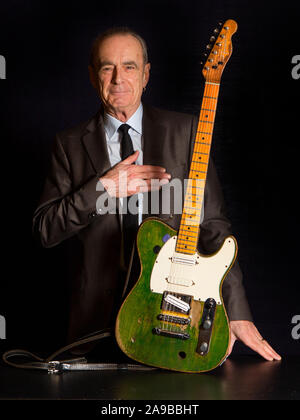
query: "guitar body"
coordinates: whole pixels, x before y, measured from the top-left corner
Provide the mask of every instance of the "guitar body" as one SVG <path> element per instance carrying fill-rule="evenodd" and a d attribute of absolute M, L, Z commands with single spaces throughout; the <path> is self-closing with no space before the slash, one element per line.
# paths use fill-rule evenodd
<path fill-rule="evenodd" d="M 209 371 L 217 367 L 225 360 L 228 349 L 230 337 L 229 324 L 222 297 L 222 283 L 234 262 L 237 254 L 237 246 L 235 238 L 231 236 L 225 239 L 219 251 L 209 256 L 201 255 L 197 250 L 209 158 L 221 76 L 225 65 L 228 61 L 232 51 L 231 37 L 237 31 L 237 23 L 228 19 L 223 26 L 215 29 L 210 41 L 215 41 L 214 45 L 208 45 L 211 51 L 203 70 L 205 86 L 194 145 L 180 226 L 178 233 L 158 218 L 147 218 L 140 227 L 137 236 L 137 246 L 141 267 L 141 272 L 138 280 L 121 307 L 116 321 L 116 339 L 121 350 L 131 358 L 145 364 L 166 369 L 192 373 Z"/>
<path fill-rule="evenodd" d="M 231 236 L 226 239 L 218 252 L 210 256 L 203 256 L 197 252 L 192 256 L 176 253 L 175 248 L 177 232 L 158 218 L 148 218 L 140 226 L 137 237 L 137 245 L 141 266 L 140 277 L 120 308 L 116 324 L 116 339 L 121 350 L 132 359 L 148 365 L 173 370 L 192 373 L 208 371 L 217 367 L 225 360 L 229 344 L 230 336 L 229 323 L 223 302 L 221 288 L 224 279 L 236 257 L 237 247 L 235 239 Z"/>

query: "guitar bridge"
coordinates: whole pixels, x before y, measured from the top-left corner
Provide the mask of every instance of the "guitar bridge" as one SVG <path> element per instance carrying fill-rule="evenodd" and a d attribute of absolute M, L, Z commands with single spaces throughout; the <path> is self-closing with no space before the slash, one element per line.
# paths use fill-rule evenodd
<path fill-rule="evenodd" d="M 187 318 L 178 317 L 170 315 L 159 314 L 157 318 L 159 320 L 165 322 L 182 325 L 188 325 L 190 324 L 190 320 L 191 319 Z"/>
<path fill-rule="evenodd" d="M 190 338 L 190 335 L 186 333 L 179 332 L 175 332 L 170 330 L 166 330 L 159 328 L 153 328 L 152 333 L 158 335 L 163 336 L 171 338 L 175 338 L 183 340 L 186 340 Z"/>

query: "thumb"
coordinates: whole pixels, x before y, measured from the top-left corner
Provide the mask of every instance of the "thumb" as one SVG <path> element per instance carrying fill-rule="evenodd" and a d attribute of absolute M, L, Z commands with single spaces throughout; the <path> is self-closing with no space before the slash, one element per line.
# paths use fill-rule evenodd
<path fill-rule="evenodd" d="M 230 342 L 228 351 L 227 353 L 227 357 L 231 354 L 235 343 L 237 340 L 236 336 L 231 332 Z"/>
<path fill-rule="evenodd" d="M 129 164 L 130 164 L 134 163 L 137 159 L 139 155 L 139 151 L 138 150 L 136 151 L 132 154 L 122 161 L 122 163 Z"/>

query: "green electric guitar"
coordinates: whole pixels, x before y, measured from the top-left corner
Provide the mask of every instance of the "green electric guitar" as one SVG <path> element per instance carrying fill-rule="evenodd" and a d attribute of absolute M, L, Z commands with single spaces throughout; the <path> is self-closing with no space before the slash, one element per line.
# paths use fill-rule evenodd
<path fill-rule="evenodd" d="M 197 249 L 203 200 L 216 110 L 221 77 L 225 66 L 229 59 L 232 51 L 231 39 L 237 28 L 236 21 L 228 20 L 224 25 L 215 30 L 208 47 L 210 51 L 203 69 L 203 75 L 205 79 L 205 87 L 191 164 L 179 231 L 177 232 L 158 218 L 148 218 L 140 225 L 137 236 L 137 246 L 141 267 L 139 279 L 124 301 L 118 313 L 115 332 L 118 345 L 125 354 L 136 361 L 152 366 L 172 370 L 192 373 L 209 371 L 219 366 L 226 358 L 230 337 L 229 323 L 222 297 L 222 284 L 235 260 L 237 252 L 237 244 L 235 238 L 230 236 L 225 239 L 219 251 L 212 255 L 201 255 Z"/>

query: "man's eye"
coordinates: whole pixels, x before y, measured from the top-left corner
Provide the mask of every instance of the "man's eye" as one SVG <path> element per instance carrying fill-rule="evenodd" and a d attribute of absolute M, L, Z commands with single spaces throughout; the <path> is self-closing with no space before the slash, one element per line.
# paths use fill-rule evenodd
<path fill-rule="evenodd" d="M 106 71 L 111 71 L 112 69 L 112 67 L 104 67 L 103 66 L 102 71 L 108 72 Z"/>
<path fill-rule="evenodd" d="M 135 66 L 131 65 L 130 65 L 126 66 L 127 71 L 128 70 L 131 70 L 135 69 Z"/>

